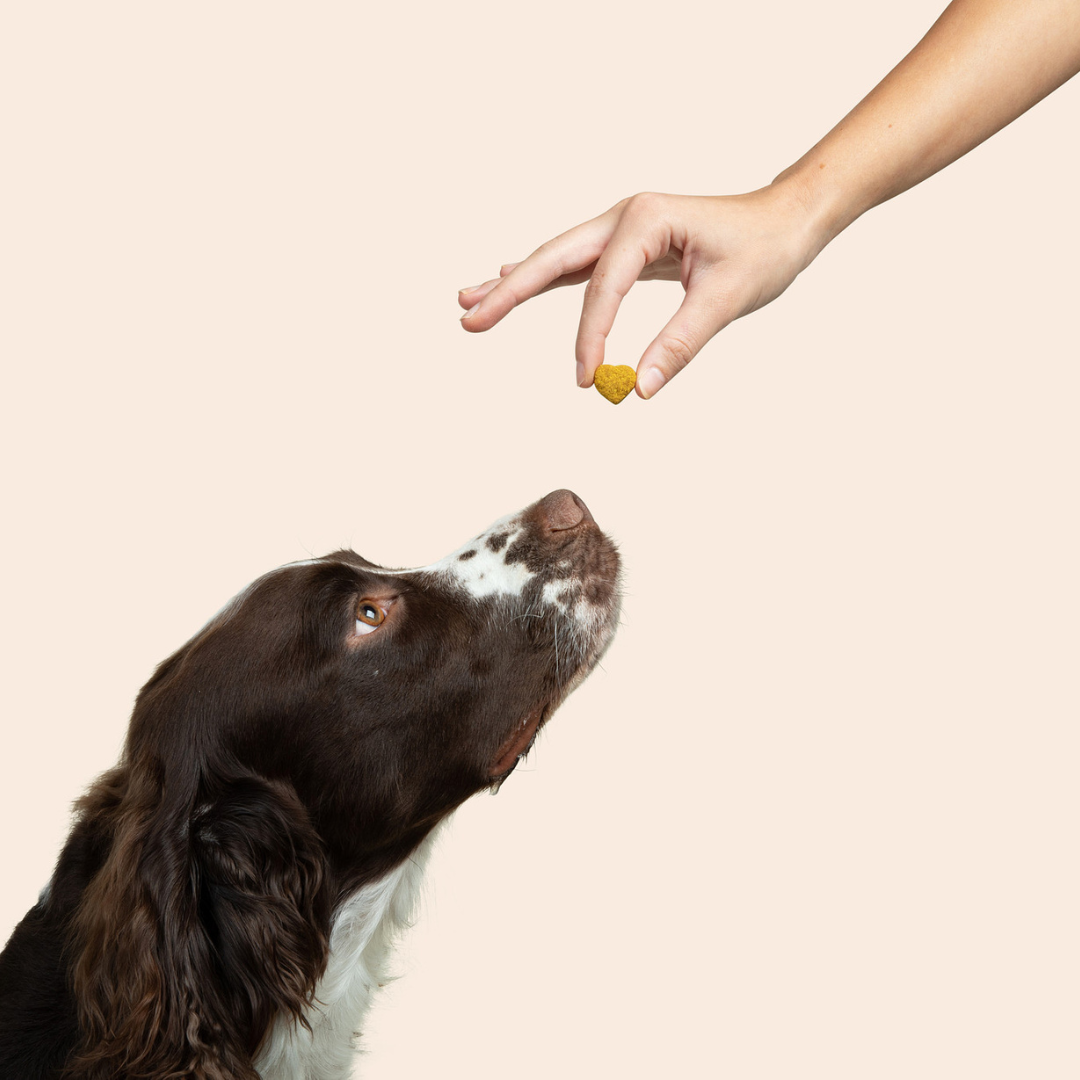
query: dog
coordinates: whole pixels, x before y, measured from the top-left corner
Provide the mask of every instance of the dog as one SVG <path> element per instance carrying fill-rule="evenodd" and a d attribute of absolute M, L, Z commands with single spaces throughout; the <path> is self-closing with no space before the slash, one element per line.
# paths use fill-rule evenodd
<path fill-rule="evenodd" d="M 394 935 L 409 919 L 427 853 L 438 825 L 469 796 L 504 782 L 557 706 L 597 664 L 614 634 L 619 607 L 619 556 L 580 498 L 562 489 L 503 519 L 440 562 L 415 570 L 386 570 L 347 550 L 284 566 L 257 579 L 157 670 L 138 695 L 120 762 L 77 803 L 77 816 L 50 883 L 12 935 L 0 959 L 0 1076 L 8 1080 L 164 1080 L 183 1076 L 204 1080 L 330 1080 L 350 1075 L 357 1027 L 383 974 Z"/>

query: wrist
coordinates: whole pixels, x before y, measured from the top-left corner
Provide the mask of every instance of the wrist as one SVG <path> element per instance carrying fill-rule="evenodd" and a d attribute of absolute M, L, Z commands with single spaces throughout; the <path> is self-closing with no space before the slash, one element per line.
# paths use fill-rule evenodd
<path fill-rule="evenodd" d="M 805 247 L 808 255 L 807 265 L 841 232 L 868 208 L 859 204 L 843 186 L 836 170 L 830 170 L 825 163 L 818 161 L 812 151 L 776 177 L 770 186 L 783 194 L 786 200 L 799 207 Z"/>
<path fill-rule="evenodd" d="M 799 272 L 810 264 L 831 240 L 858 215 L 847 217 L 843 212 L 843 200 L 837 192 L 800 161 L 782 172 L 763 190 L 780 210 L 787 222 L 786 229 L 797 244 L 800 264 Z"/>

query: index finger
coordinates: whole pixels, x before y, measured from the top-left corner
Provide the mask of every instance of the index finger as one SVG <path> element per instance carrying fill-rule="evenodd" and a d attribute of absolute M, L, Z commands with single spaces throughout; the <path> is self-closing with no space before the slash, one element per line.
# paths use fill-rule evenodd
<path fill-rule="evenodd" d="M 517 305 L 552 287 L 586 280 L 588 273 L 581 273 L 594 264 L 603 251 L 614 227 L 608 213 L 578 226 L 545 243 L 491 286 L 481 299 L 462 316 L 462 327 L 471 332 L 484 331 L 494 326 Z"/>
<path fill-rule="evenodd" d="M 604 362 L 607 338 L 613 327 L 621 303 L 646 267 L 664 257 L 670 248 L 670 232 L 662 220 L 631 219 L 624 215 L 597 264 L 584 299 L 575 347 L 579 386 L 591 386 L 597 368 Z"/>

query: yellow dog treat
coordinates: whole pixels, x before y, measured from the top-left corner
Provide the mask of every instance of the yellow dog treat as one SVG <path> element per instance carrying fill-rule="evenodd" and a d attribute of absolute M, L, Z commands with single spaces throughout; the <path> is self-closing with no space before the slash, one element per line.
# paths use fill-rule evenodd
<path fill-rule="evenodd" d="M 599 365 L 594 374 L 594 385 L 601 395 L 614 404 L 620 403 L 634 388 L 636 380 L 636 374 L 634 369 L 626 365 Z"/>

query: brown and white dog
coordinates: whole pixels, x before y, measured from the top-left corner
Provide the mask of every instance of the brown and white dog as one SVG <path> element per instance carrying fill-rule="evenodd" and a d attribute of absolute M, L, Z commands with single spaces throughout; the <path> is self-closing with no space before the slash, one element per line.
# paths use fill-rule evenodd
<path fill-rule="evenodd" d="M 259 578 L 158 669 L 137 698 L 122 759 L 78 804 L 79 815 L 48 888 L 15 930 L 0 960 L 0 1077 L 27 1080 L 60 1077 L 106 1080 L 342 1078 L 350 1074 L 355 1031 L 383 972 L 392 938 L 412 908 L 433 829 L 467 798 L 506 779 L 554 709 L 598 662 L 617 622 L 619 563 L 615 549 L 575 494 L 559 490 L 496 524 L 445 559 L 418 570 L 385 570 L 348 551 L 283 567 Z"/>

